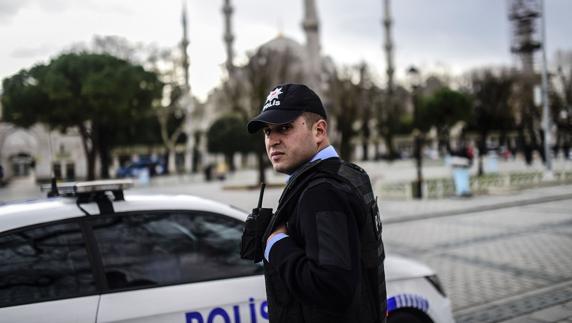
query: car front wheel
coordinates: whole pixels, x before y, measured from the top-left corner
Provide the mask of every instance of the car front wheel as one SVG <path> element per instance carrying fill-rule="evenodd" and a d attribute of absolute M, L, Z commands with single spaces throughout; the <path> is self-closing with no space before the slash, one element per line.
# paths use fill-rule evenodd
<path fill-rule="evenodd" d="M 390 313 L 388 317 L 387 323 L 432 323 L 432 320 L 425 314 L 419 311 L 398 310 Z"/>

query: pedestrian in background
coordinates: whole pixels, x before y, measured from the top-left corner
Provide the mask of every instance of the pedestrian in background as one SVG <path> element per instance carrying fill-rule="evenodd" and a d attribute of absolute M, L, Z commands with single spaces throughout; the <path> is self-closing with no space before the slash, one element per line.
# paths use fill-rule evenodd
<path fill-rule="evenodd" d="M 327 115 L 319 97 L 305 85 L 295 84 L 286 84 L 275 87 L 268 96 L 260 114 L 248 123 L 248 132 L 253 133 L 263 129 L 267 154 L 274 169 L 278 172 L 290 175 L 276 211 L 272 216 L 263 236 L 264 264 L 270 322 L 331 322 L 385 322 L 386 310 L 386 295 L 383 262 L 385 257 L 381 237 L 381 225 L 377 203 L 367 173 L 356 165 L 341 160 L 336 151 L 329 143 Z M 249 227 L 247 220 L 245 236 Z"/>

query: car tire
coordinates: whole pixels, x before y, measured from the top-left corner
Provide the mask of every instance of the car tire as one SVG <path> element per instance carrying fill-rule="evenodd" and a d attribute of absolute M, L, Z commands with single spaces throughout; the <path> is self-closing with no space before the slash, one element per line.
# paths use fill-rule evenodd
<path fill-rule="evenodd" d="M 393 312 L 389 314 L 388 318 L 387 323 L 433 323 L 425 314 L 421 315 L 417 313 L 404 310 L 399 310 Z"/>

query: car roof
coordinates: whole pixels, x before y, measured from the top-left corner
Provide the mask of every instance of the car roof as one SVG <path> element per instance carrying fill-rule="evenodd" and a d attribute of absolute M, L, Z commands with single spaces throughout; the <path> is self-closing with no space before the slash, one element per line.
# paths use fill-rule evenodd
<path fill-rule="evenodd" d="M 85 216 L 84 212 L 76 205 L 77 197 L 57 197 L 7 204 L 0 206 L 0 232 L 36 224 Z M 114 212 L 148 211 L 153 210 L 192 210 L 219 213 L 244 221 L 247 215 L 244 211 L 222 203 L 190 195 L 145 195 L 125 193 L 125 200 L 113 202 Z M 80 205 L 84 210 L 91 215 L 101 214 L 97 203 L 91 202 Z"/>

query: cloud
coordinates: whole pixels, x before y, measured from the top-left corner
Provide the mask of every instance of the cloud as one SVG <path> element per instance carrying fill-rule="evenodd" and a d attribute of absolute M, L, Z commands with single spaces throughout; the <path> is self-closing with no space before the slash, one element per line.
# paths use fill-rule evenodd
<path fill-rule="evenodd" d="M 71 2 L 70 0 L 4 0 L 0 0 L 0 24 L 5 24 L 11 22 L 12 18 L 16 16 L 23 9 L 27 7 L 34 6 L 40 7 L 43 11 L 52 12 L 60 12 L 66 9 L 70 6 Z"/>
<path fill-rule="evenodd" d="M 66 10 L 72 5 L 72 1 L 68 0 L 33 0 L 35 4 L 39 6 L 42 10 L 49 12 L 53 12 L 55 13 L 60 12 Z"/>
<path fill-rule="evenodd" d="M 134 11 L 124 4 L 118 3 L 106 3 L 102 4 L 98 1 L 85 0 L 83 1 L 61 0 L 0 0 L 0 24 L 5 24 L 11 22 L 12 18 L 16 16 L 23 9 L 29 7 L 36 7 L 45 12 L 52 13 L 58 13 L 69 10 L 73 7 L 80 7 L 95 13 L 109 13 L 130 14 Z"/>
<path fill-rule="evenodd" d="M 86 10 L 90 10 L 92 12 L 102 13 L 107 14 L 109 13 L 125 15 L 130 15 L 134 13 L 134 9 L 128 4 L 123 2 L 103 3 L 100 1 L 87 1 L 85 0 L 80 3 Z"/>
<path fill-rule="evenodd" d="M 0 0 L 0 24 L 9 22 L 12 17 L 17 14 L 19 10 L 26 6 L 29 2 L 29 0 L 20 0 L 16 1 L 10 0 Z"/>
<path fill-rule="evenodd" d="M 11 53 L 11 57 L 16 58 L 32 58 L 40 56 L 45 56 L 51 52 L 53 47 L 47 44 L 43 44 L 39 46 L 29 47 L 22 47 L 14 49 Z"/>

